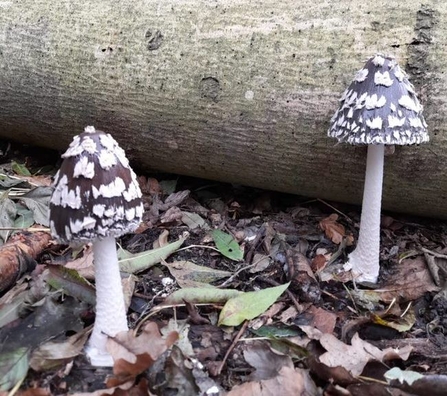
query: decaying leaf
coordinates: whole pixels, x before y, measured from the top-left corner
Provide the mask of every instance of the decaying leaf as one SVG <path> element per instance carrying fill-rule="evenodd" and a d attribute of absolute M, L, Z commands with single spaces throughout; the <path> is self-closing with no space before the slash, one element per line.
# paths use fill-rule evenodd
<path fill-rule="evenodd" d="M 339 366 L 344 368 L 354 376 L 359 376 L 368 362 L 374 360 L 381 362 L 387 359 L 394 358 L 400 358 L 404 360 L 408 359 L 409 353 L 407 350 L 398 352 L 390 348 L 383 351 L 369 343 L 361 339 L 357 333 L 351 338 L 351 345 L 346 344 L 339 340 L 333 334 L 322 334 L 319 340 L 320 344 L 328 351 L 319 357 L 320 362 L 330 367 L 335 367 Z"/>
<path fill-rule="evenodd" d="M 61 341 L 50 341 L 41 345 L 36 349 L 32 351 L 30 363 L 30 367 L 36 371 L 44 371 L 52 369 L 67 363 L 81 353 L 90 334 L 90 329 L 87 328 L 66 339 Z"/>
<path fill-rule="evenodd" d="M 208 284 L 215 281 L 232 275 L 232 272 L 218 270 L 203 266 L 197 265 L 189 261 L 177 261 L 169 263 L 163 263 L 169 270 L 171 274 L 176 280 L 180 287 L 196 287 L 202 284 Z"/>
<path fill-rule="evenodd" d="M 96 301 L 95 290 L 91 284 L 78 274 L 77 270 L 58 265 L 54 265 L 48 267 L 44 276 L 48 284 L 56 290 L 62 289 L 67 294 L 95 306 Z"/>
<path fill-rule="evenodd" d="M 267 310 L 288 287 L 290 283 L 257 291 L 243 293 L 227 301 L 219 316 L 219 325 L 232 326 L 237 326 L 245 320 L 249 320 L 258 316 Z"/>
<path fill-rule="evenodd" d="M 37 223 L 47 227 L 49 226 L 49 204 L 51 196 L 53 189 L 52 187 L 37 187 L 32 189 L 24 194 L 19 196 L 18 199 L 24 203 L 32 212 L 34 217 L 34 221 Z"/>
<path fill-rule="evenodd" d="M 447 375 L 423 375 L 420 373 L 408 370 L 402 371 L 399 367 L 395 367 L 385 372 L 385 377 L 387 381 L 391 385 L 410 393 L 414 395 L 422 396 L 426 395 L 435 396 L 443 396 L 446 394 L 447 382 Z"/>
<path fill-rule="evenodd" d="M 147 269 L 159 263 L 181 247 L 185 239 L 180 237 L 179 240 L 162 247 L 135 254 L 130 253 L 121 248 L 118 252 L 118 254 L 120 269 L 121 271 L 129 273 L 136 273 Z"/>
<path fill-rule="evenodd" d="M 372 314 L 372 322 L 380 325 L 395 329 L 400 332 L 406 332 L 410 330 L 416 322 L 415 314 L 413 309 L 409 309 L 406 314 L 402 317 L 392 317 L 394 316 L 381 317 L 375 314 Z"/>
<path fill-rule="evenodd" d="M 28 371 L 29 359 L 29 348 L 25 347 L 21 347 L 5 353 L 0 353 L 0 390 L 7 391 L 11 389 L 15 385 L 24 379 Z"/>
<path fill-rule="evenodd" d="M 94 258 L 92 246 L 93 245 L 89 244 L 83 247 L 82 254 L 77 258 L 66 263 L 65 266 L 67 268 L 72 269 L 77 271 L 79 275 L 89 280 L 94 280 L 95 276 L 94 267 Z"/>
<path fill-rule="evenodd" d="M 15 203 L 8 197 L 8 193 L 4 192 L 0 197 L 0 228 L 10 228 L 14 227 L 14 225 L 17 213 L 17 209 Z M 2 243 L 6 242 L 11 232 L 10 230 L 0 230 L 0 238 L 2 239 Z"/>
<path fill-rule="evenodd" d="M 198 303 L 207 304 L 224 303 L 228 300 L 241 294 L 242 292 L 232 289 L 220 289 L 210 286 L 209 287 L 195 288 L 185 288 L 176 291 L 167 297 L 161 306 L 168 305 L 183 305 L 186 300 L 191 303 L 200 304 Z"/>
<path fill-rule="evenodd" d="M 394 300 L 399 303 L 416 300 L 421 297 L 427 292 L 434 291 L 439 291 L 439 287 L 435 285 L 422 256 L 412 259 L 406 259 L 398 264 L 397 271 L 386 279 L 387 283 L 379 289 L 371 290 L 363 290 L 362 293 L 365 299 L 369 299 L 372 301 L 382 301 L 390 304 Z"/>
<path fill-rule="evenodd" d="M 250 380 L 260 381 L 275 377 L 277 376 L 283 367 L 293 368 L 294 366 L 292 360 L 289 356 L 276 352 L 269 346 L 267 342 L 255 341 L 249 343 L 244 351 L 244 358 L 250 365 L 256 369 L 250 376 Z"/>
<path fill-rule="evenodd" d="M 171 347 L 178 338 L 178 332 L 172 332 L 163 339 L 157 325 L 152 322 L 148 322 L 143 328 L 141 334 L 136 334 L 135 330 L 131 330 L 117 334 L 114 338 L 109 338 L 107 342 L 107 348 L 115 362 L 113 370 L 115 377 L 109 379 L 107 385 L 110 387 L 116 386 L 135 377 L 151 366 L 169 347 Z"/>
<path fill-rule="evenodd" d="M 185 211 L 182 211 L 182 215 L 181 219 L 184 224 L 187 225 L 190 230 L 193 230 L 197 228 L 208 229 L 210 229 L 209 225 L 205 222 L 205 221 L 199 214 Z"/>
<path fill-rule="evenodd" d="M 308 371 L 298 368 L 294 369 L 289 367 L 283 367 L 275 378 L 265 380 L 248 382 L 234 387 L 231 391 L 227 393 L 227 396 L 267 396 L 290 395 L 299 396 L 318 395 L 319 393 L 314 383 L 309 375 Z"/>
<path fill-rule="evenodd" d="M 329 239 L 336 244 L 340 244 L 343 240 L 343 238 L 347 238 L 347 243 L 346 241 L 347 246 L 352 245 L 353 241 L 352 235 L 346 235 L 345 227 L 337 222 L 338 218 L 338 214 L 331 214 L 331 215 L 321 220 L 319 224 L 321 228 Z"/>

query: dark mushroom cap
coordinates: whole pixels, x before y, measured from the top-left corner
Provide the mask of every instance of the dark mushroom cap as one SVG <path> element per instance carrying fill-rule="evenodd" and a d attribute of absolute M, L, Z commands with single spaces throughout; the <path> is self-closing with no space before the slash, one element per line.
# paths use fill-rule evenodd
<path fill-rule="evenodd" d="M 413 86 L 409 81 L 407 75 L 399 66 L 394 58 L 378 54 L 368 60 L 363 68 L 358 71 L 352 82 L 340 99 L 340 107 L 331 119 L 331 125 L 328 131 L 328 136 L 336 138 L 341 142 L 345 142 L 353 144 L 395 144 L 399 145 L 418 144 L 429 140 L 426 123 L 422 115 L 423 106 L 419 103 Z"/>
<path fill-rule="evenodd" d="M 135 173 L 130 167 L 124 151 L 110 135 L 91 127 L 86 127 L 84 133 L 74 137 L 67 151 L 62 155 L 63 161 L 61 167 L 55 177 L 54 188 L 50 203 L 50 226 L 53 237 L 58 241 L 67 243 L 74 241 L 86 242 L 103 237 L 117 237 L 135 230 L 141 221 L 143 212 L 142 195 Z"/>

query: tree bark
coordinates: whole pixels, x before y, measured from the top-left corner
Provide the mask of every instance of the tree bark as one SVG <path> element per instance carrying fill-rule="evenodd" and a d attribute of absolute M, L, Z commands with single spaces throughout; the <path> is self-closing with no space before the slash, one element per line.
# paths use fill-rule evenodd
<path fill-rule="evenodd" d="M 432 140 L 428 145 L 397 148 L 396 153 L 385 160 L 383 209 L 447 218 L 447 75 L 444 71 L 447 63 L 447 3 L 435 0 L 396 2 L 391 6 L 371 0 L 317 1 L 291 0 L 164 0 L 87 0 L 78 2 L 65 0 L 14 0 L 0 2 L 0 136 L 42 146 L 64 149 L 73 135 L 81 132 L 87 124 L 112 133 L 128 153 L 134 166 L 143 170 L 154 168 L 164 171 L 238 183 L 308 196 L 354 203 L 361 203 L 367 149 L 336 144 L 325 135 L 330 119 L 337 107 L 340 95 L 367 58 L 376 52 L 394 54 L 420 92 Z"/>

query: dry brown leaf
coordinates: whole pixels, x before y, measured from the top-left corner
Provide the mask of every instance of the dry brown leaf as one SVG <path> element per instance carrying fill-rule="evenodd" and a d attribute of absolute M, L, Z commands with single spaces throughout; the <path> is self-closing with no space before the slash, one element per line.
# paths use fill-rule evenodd
<path fill-rule="evenodd" d="M 384 302 L 390 303 L 395 299 L 399 302 L 413 301 L 423 296 L 426 292 L 437 291 L 441 289 L 435 285 L 425 262 L 424 257 L 419 256 L 414 259 L 405 259 L 396 266 L 397 271 L 387 278 L 387 284 L 382 288 L 373 290 L 363 291 L 363 295 L 367 298 L 369 297 L 373 302 L 379 299 Z"/>
<path fill-rule="evenodd" d="M 151 366 L 158 358 L 162 354 L 178 339 L 178 332 L 172 332 L 164 339 L 161 335 L 157 325 L 152 322 L 148 322 L 144 327 L 141 334 L 137 335 L 134 330 L 119 333 L 116 337 L 107 339 L 107 349 L 112 356 L 115 362 L 113 371 L 116 377 L 110 379 L 107 383 L 109 387 L 117 386 L 121 383 L 126 382 L 129 378 L 133 378 Z"/>
<path fill-rule="evenodd" d="M 52 394 L 50 389 L 44 388 L 28 388 L 30 389 L 25 389 L 27 390 L 17 392 L 16 396 L 51 396 Z"/>
<path fill-rule="evenodd" d="M 383 351 L 369 343 L 361 339 L 357 333 L 351 338 L 351 345 L 346 344 L 339 340 L 331 334 L 322 334 L 319 340 L 320 344 L 328 351 L 318 357 L 320 362 L 330 367 L 343 367 L 354 376 L 359 376 L 368 362 L 374 360 L 381 362 L 391 357 L 405 359 L 409 357 L 409 351 L 405 350 L 401 353 L 390 348 Z"/>
<path fill-rule="evenodd" d="M 332 334 L 336 325 L 337 315 L 322 308 L 316 307 L 313 305 L 308 308 L 306 312 L 312 315 L 312 319 L 310 324 L 319 330 L 323 333 L 327 333 Z"/>
<path fill-rule="evenodd" d="M 153 245 L 153 249 L 156 249 L 165 246 L 170 242 L 168 240 L 169 236 L 169 232 L 168 230 L 164 230 L 159 236 L 157 240 L 154 241 Z"/>
<path fill-rule="evenodd" d="M 234 387 L 231 391 L 227 393 L 227 396 L 276 396 L 280 395 L 287 396 L 302 396 L 317 395 L 318 391 L 314 383 L 310 377 L 307 371 L 299 368 L 294 369 L 289 367 L 283 367 L 276 377 L 267 380 L 248 382 Z"/>
<path fill-rule="evenodd" d="M 80 354 L 90 334 L 90 329 L 87 328 L 74 335 L 69 337 L 63 341 L 49 341 L 42 344 L 32 351 L 30 362 L 30 366 L 33 370 L 38 371 L 50 370 L 67 363 Z"/>
<path fill-rule="evenodd" d="M 176 206 L 170 208 L 165 212 L 163 214 L 160 218 L 160 222 L 163 224 L 170 223 L 176 223 L 181 221 L 183 216 L 183 211 L 182 213 L 181 209 Z"/>
<path fill-rule="evenodd" d="M 65 264 L 65 267 L 76 270 L 79 274 L 86 279 L 90 280 L 94 280 L 94 263 L 93 250 L 91 244 L 89 244 L 84 247 L 82 256 L 74 260 L 70 261 Z"/>
<path fill-rule="evenodd" d="M 353 241 L 352 235 L 346 235 L 345 229 L 343 225 L 337 223 L 338 218 L 338 214 L 331 214 L 331 215 L 323 219 L 319 223 L 321 228 L 329 239 L 336 244 L 340 244 L 345 236 L 347 239 L 347 246 L 352 245 Z"/>
<path fill-rule="evenodd" d="M 131 380 L 117 386 L 106 389 L 102 389 L 91 392 L 81 392 L 69 394 L 72 396 L 98 396 L 109 395 L 114 396 L 131 395 L 130 390 L 133 386 L 135 381 Z M 127 393 L 123 393 L 124 390 Z M 146 393 L 147 396 L 150 393 Z M 149 392 L 148 389 L 147 392 Z"/>
<path fill-rule="evenodd" d="M 291 358 L 272 349 L 267 342 L 255 341 L 250 343 L 249 343 L 243 353 L 244 357 L 248 364 L 256 369 L 250 376 L 250 380 L 260 381 L 276 377 L 283 367 L 293 368 L 293 363 Z"/>
<path fill-rule="evenodd" d="M 325 268 L 328 261 L 328 259 L 325 255 L 321 254 L 317 254 L 313 259 L 311 265 L 311 269 L 315 272 L 321 271 L 321 270 Z"/>

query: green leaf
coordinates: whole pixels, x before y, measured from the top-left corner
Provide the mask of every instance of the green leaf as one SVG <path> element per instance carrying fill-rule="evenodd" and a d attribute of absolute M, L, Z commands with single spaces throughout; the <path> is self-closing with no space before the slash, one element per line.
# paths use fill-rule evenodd
<path fill-rule="evenodd" d="M 219 325 L 236 326 L 240 324 L 245 320 L 249 320 L 254 318 L 265 312 L 289 286 L 290 282 L 287 284 L 252 292 L 247 292 L 240 295 L 227 301 L 220 314 L 219 319 Z"/>
<path fill-rule="evenodd" d="M 147 269 L 159 263 L 180 248 L 184 241 L 184 238 L 180 238 L 179 240 L 162 247 L 135 254 L 133 254 L 121 248 L 118 251 L 118 258 L 121 271 L 128 273 L 136 273 Z"/>
<path fill-rule="evenodd" d="M 27 182 L 17 178 L 13 178 L 5 174 L 0 174 L 0 186 L 4 188 L 4 189 L 8 189 L 12 187 L 21 185 L 25 188 L 29 188 L 29 183 L 27 183 Z"/>
<path fill-rule="evenodd" d="M 29 348 L 21 347 L 9 352 L 0 353 L 0 390 L 4 391 L 8 391 L 18 383 L 22 381 L 26 376 L 28 371 L 29 363 Z"/>
<path fill-rule="evenodd" d="M 58 265 L 53 265 L 48 267 L 48 273 L 45 278 L 47 283 L 56 290 L 62 289 L 67 294 L 95 306 L 96 301 L 95 290 L 93 286 L 75 270 Z"/>
<path fill-rule="evenodd" d="M 217 248 L 221 254 L 230 259 L 235 261 L 239 261 L 243 259 L 243 252 L 236 240 L 230 235 L 220 230 L 213 230 L 212 237 L 215 243 Z"/>
<path fill-rule="evenodd" d="M 207 286 L 205 285 L 222 278 L 231 276 L 232 272 L 218 270 L 202 266 L 197 265 L 189 261 L 176 261 L 171 263 L 166 263 L 165 265 L 169 270 L 171 274 L 182 288 L 193 286 L 194 287 L 200 287 L 203 283 L 205 288 Z"/>
<path fill-rule="evenodd" d="M 31 172 L 28 170 L 24 164 L 20 164 L 15 161 L 12 161 L 11 163 L 11 167 L 13 171 L 17 174 L 21 176 L 32 176 Z"/>
<path fill-rule="evenodd" d="M 9 323 L 19 318 L 19 315 L 22 310 L 23 303 L 28 295 L 28 291 L 26 290 L 15 296 L 13 300 L 6 304 L 0 305 L 0 329 Z"/>
<path fill-rule="evenodd" d="M 10 228 L 14 227 L 14 224 L 17 212 L 16 204 L 12 200 L 8 198 L 7 193 L 4 193 L 0 198 L 0 227 L 6 228 Z M 0 236 L 3 240 L 5 243 L 11 232 L 10 230 L 0 230 Z"/>
<path fill-rule="evenodd" d="M 186 301 L 195 304 L 201 303 L 208 304 L 223 303 L 237 296 L 242 293 L 233 289 L 219 289 L 212 286 L 207 287 L 199 288 L 186 288 L 176 291 L 170 295 L 166 298 L 162 305 L 182 305 Z"/>
<path fill-rule="evenodd" d="M 171 194 L 175 192 L 177 184 L 177 180 L 163 180 L 165 181 L 160 181 L 159 184 L 164 194 L 170 195 Z"/>
<path fill-rule="evenodd" d="M 34 218 L 33 212 L 27 208 L 22 206 L 23 205 L 18 205 L 16 206 L 17 212 L 16 217 L 14 223 L 14 227 L 19 228 L 28 228 L 30 227 L 35 223 Z"/>
<path fill-rule="evenodd" d="M 20 196 L 19 199 L 33 212 L 34 220 L 37 223 L 47 227 L 49 226 L 49 205 L 53 188 L 51 187 L 37 187 Z"/>

